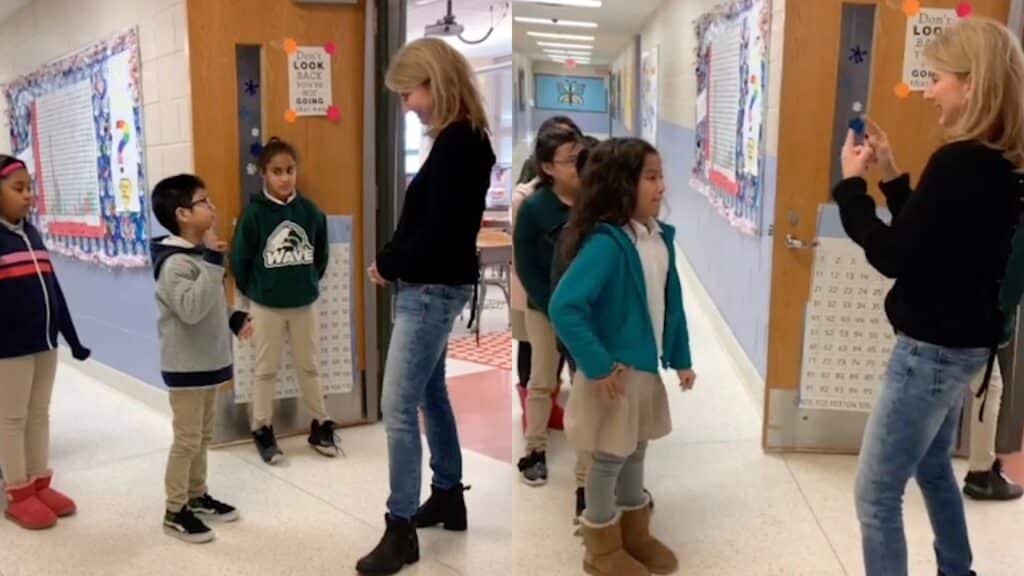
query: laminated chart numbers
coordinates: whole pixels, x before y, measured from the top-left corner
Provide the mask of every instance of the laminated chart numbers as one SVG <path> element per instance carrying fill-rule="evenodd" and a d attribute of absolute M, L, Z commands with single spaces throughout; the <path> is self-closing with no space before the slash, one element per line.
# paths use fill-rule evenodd
<path fill-rule="evenodd" d="M 800 391 L 800 407 L 805 408 L 865 412 L 872 410 L 896 339 L 884 310 L 884 300 L 893 282 L 883 277 L 868 264 L 861 248 L 848 239 L 821 238 L 816 250 L 810 299 L 806 311 Z"/>
<path fill-rule="evenodd" d="M 321 295 L 315 306 L 319 321 L 319 375 L 324 394 L 350 393 L 354 387 L 353 354 L 351 335 L 350 243 L 331 243 L 330 248 L 330 258 L 327 271 L 321 282 Z M 235 338 L 235 404 L 242 404 L 252 402 L 256 361 L 255 348 L 251 341 L 245 343 Z M 290 339 L 286 334 L 280 345 L 284 348 L 282 356 L 282 367 L 278 375 L 275 399 L 294 398 L 301 395 L 292 359 Z M 247 299 L 239 292 L 236 297 L 239 304 Z"/>

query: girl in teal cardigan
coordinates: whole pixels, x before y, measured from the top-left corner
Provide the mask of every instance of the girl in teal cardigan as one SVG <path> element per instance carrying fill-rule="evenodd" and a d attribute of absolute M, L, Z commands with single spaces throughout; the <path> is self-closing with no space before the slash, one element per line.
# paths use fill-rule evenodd
<path fill-rule="evenodd" d="M 597 576 L 641 576 L 672 573 L 679 567 L 675 554 L 649 533 L 650 510 L 643 480 L 646 442 L 669 434 L 671 426 L 666 390 L 659 373 L 662 367 L 676 370 L 684 390 L 692 389 L 696 376 L 692 368 L 681 286 L 675 263 L 674 228 L 657 220 L 665 190 L 660 156 L 650 144 L 638 139 L 613 139 L 599 145 L 589 154 L 583 174 L 583 187 L 562 241 L 562 260 L 571 262 L 549 302 L 549 315 L 558 335 L 580 367 L 566 410 L 565 430 L 575 449 L 593 452 L 593 463 L 586 482 L 587 505 L 582 521 L 585 546 L 584 571 Z"/>

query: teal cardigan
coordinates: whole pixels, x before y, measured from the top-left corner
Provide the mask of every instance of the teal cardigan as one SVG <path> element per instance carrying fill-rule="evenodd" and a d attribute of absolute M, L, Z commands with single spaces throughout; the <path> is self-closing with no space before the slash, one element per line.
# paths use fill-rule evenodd
<path fill-rule="evenodd" d="M 588 379 L 600 379 L 610 375 L 616 362 L 637 370 L 658 374 L 660 366 L 677 370 L 692 368 L 688 331 L 674 249 L 675 228 L 659 222 L 669 255 L 669 269 L 666 287 L 666 309 L 663 351 L 663 358 L 659 359 L 648 305 L 641 261 L 633 241 L 622 229 L 606 224 L 600 224 L 584 243 L 582 248 L 560 281 L 550 302 L 549 315 L 557 334 Z"/>

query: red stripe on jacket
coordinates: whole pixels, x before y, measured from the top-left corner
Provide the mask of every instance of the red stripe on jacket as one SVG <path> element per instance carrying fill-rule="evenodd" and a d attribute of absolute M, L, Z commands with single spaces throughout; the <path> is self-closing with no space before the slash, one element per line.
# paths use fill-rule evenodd
<path fill-rule="evenodd" d="M 28 251 L 14 252 L 6 255 L 0 256 L 0 266 L 4 266 L 28 262 L 32 262 L 35 260 L 41 262 L 46 261 L 50 261 L 50 257 L 48 252 L 44 250 L 37 250 L 32 252 Z"/>
<path fill-rule="evenodd" d="M 28 276 L 35 275 L 39 272 L 52 274 L 53 270 L 52 265 L 48 262 L 39 262 L 38 271 L 35 264 L 24 264 L 4 269 L 0 269 L 0 281 L 13 279 Z"/>

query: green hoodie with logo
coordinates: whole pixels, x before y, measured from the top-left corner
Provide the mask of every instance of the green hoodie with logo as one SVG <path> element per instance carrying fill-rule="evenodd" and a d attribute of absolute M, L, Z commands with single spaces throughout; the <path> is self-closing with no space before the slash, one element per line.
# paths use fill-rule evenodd
<path fill-rule="evenodd" d="M 311 201 L 297 193 L 287 202 L 280 202 L 263 194 L 255 195 L 236 226 L 231 256 L 232 269 L 238 289 L 254 302 L 268 308 L 298 308 L 313 304 L 319 298 L 319 282 L 327 270 L 329 254 L 326 215 Z"/>

